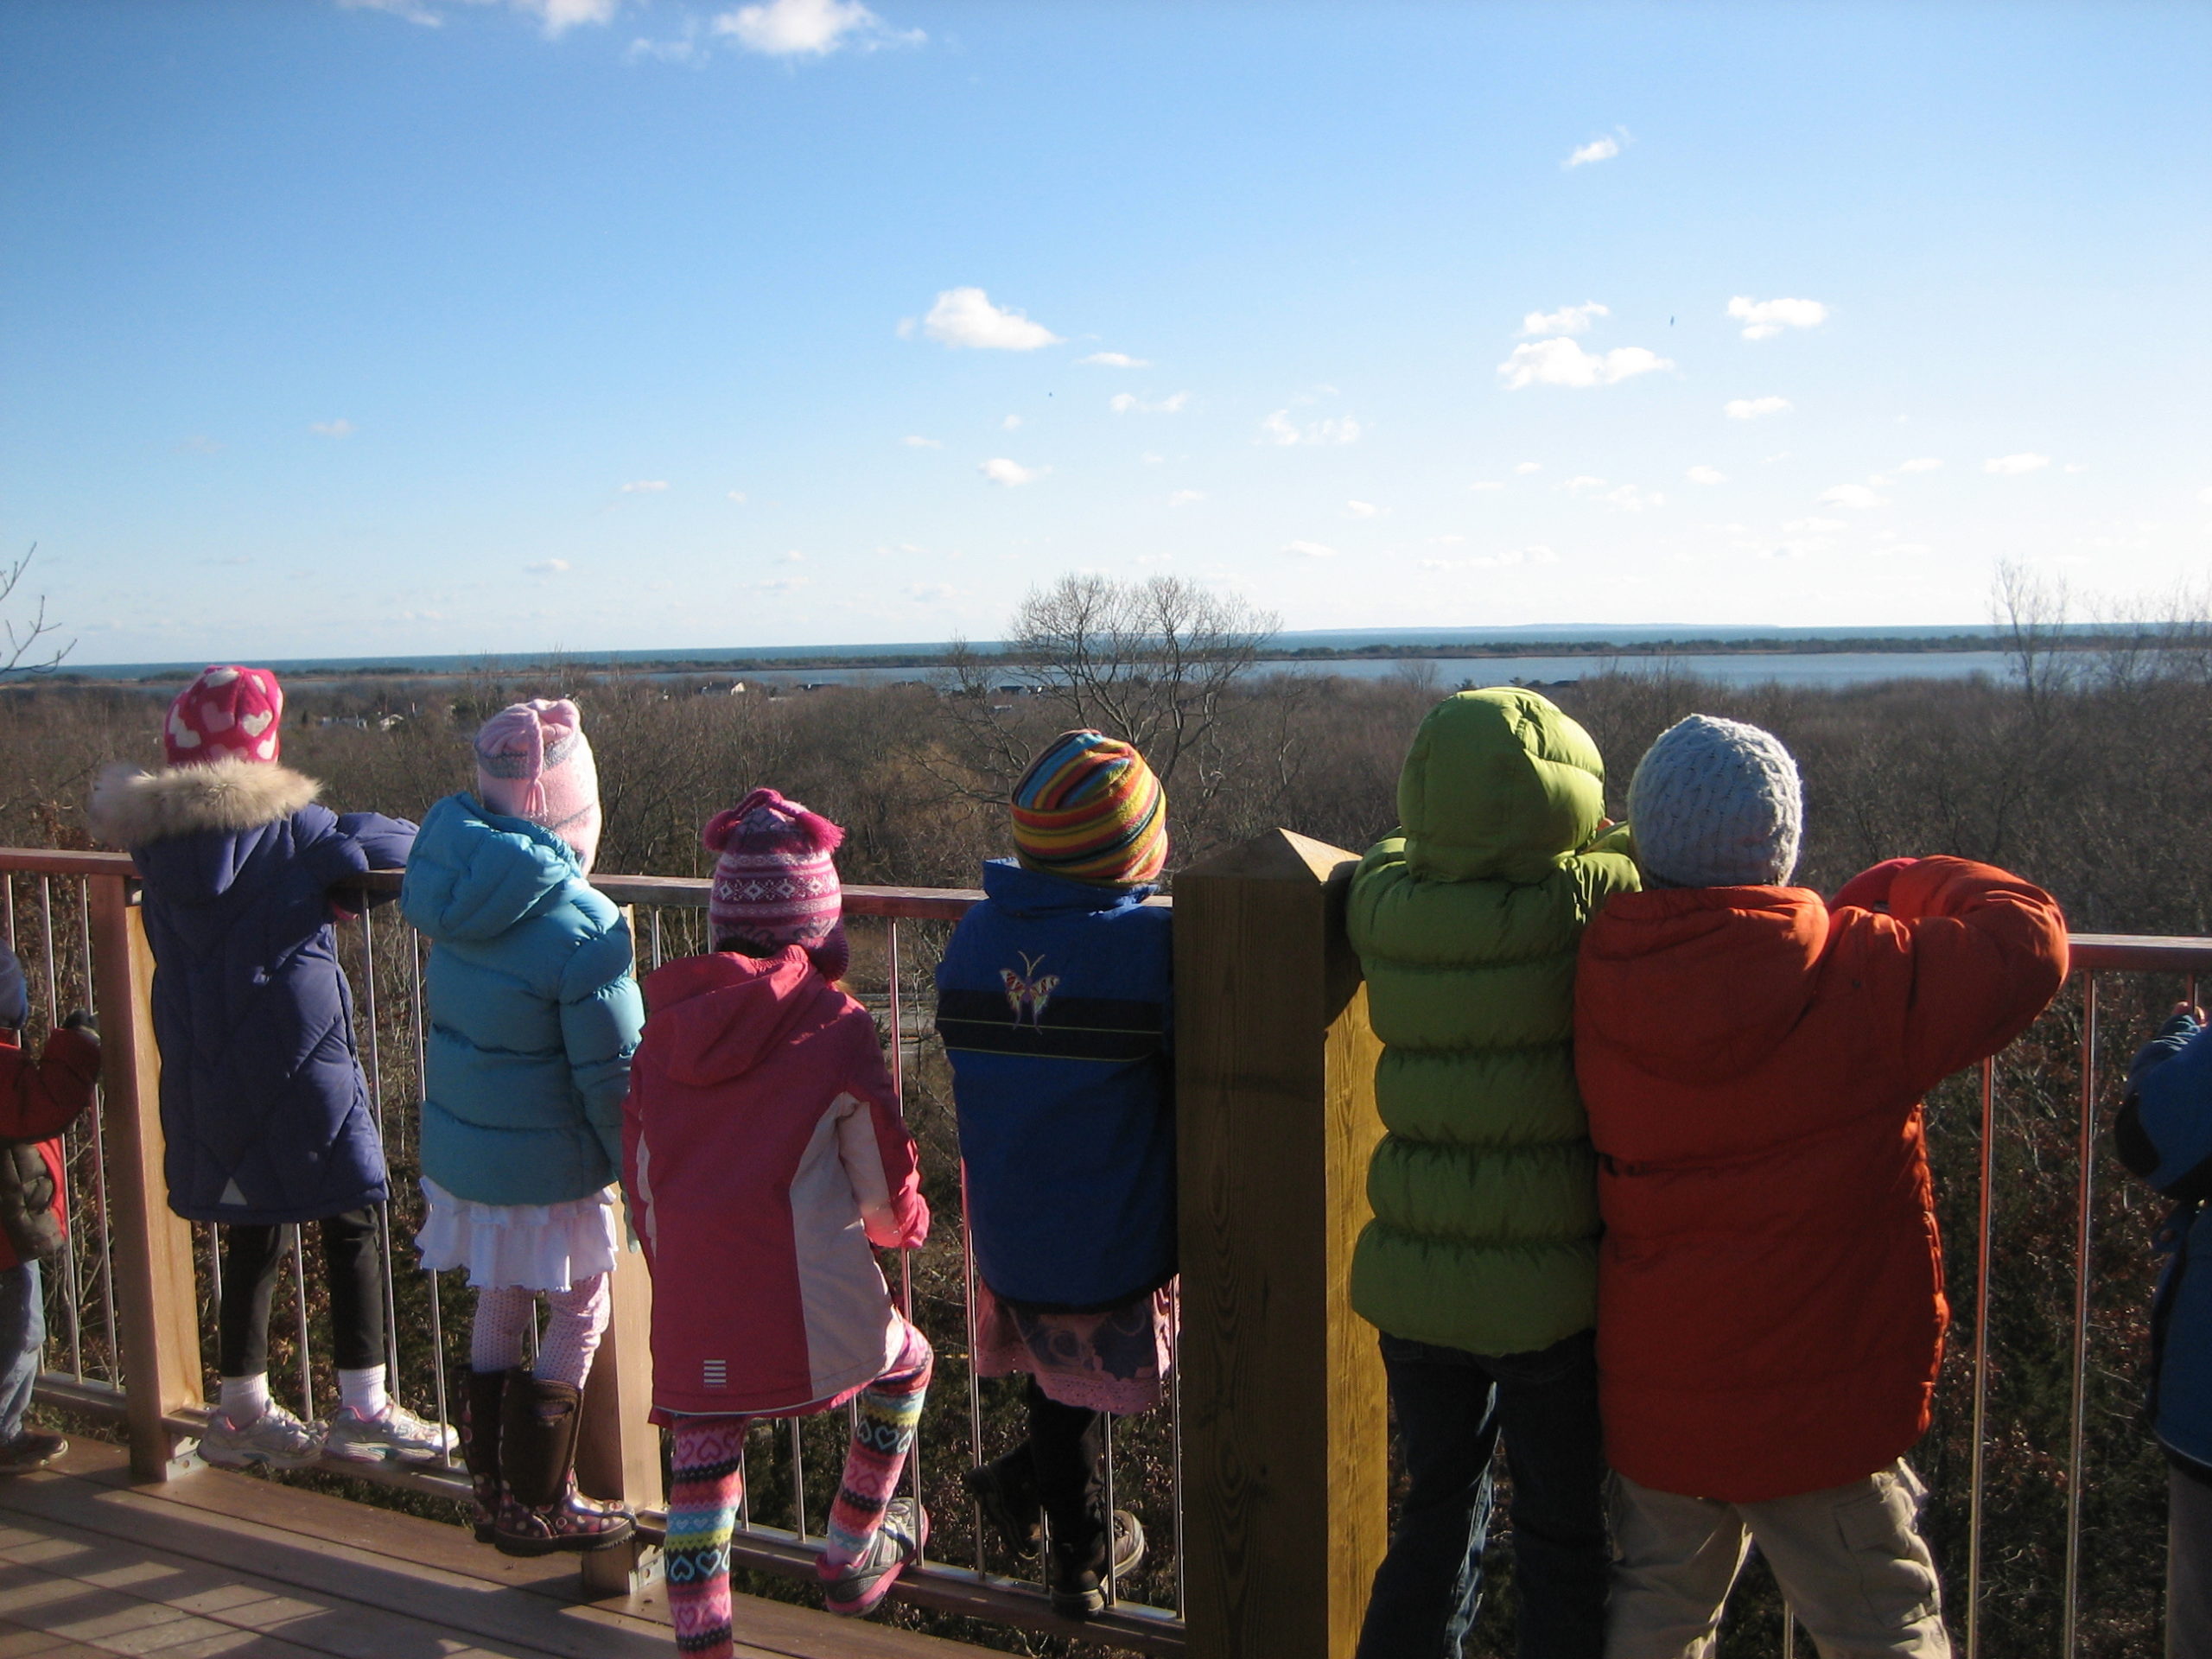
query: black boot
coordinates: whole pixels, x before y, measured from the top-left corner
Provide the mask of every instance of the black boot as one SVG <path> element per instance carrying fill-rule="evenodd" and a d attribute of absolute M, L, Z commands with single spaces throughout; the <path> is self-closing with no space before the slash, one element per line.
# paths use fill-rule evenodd
<path fill-rule="evenodd" d="M 1042 1545 L 1044 1517 L 1030 1446 L 1026 1442 L 1009 1453 L 967 1472 L 964 1484 L 988 1525 L 998 1534 L 1005 1548 L 1019 1560 L 1034 1561 Z"/>
<path fill-rule="evenodd" d="M 559 1551 L 589 1552 L 626 1542 L 634 1535 L 634 1518 L 620 1502 L 585 1498 L 576 1491 L 574 1465 L 581 1416 L 581 1391 L 572 1385 L 538 1377 L 519 1367 L 507 1374 L 502 1407 L 500 1453 L 504 1486 L 493 1541 L 504 1554 L 534 1557 Z"/>
<path fill-rule="evenodd" d="M 507 1376 L 506 1371 L 480 1372 L 472 1370 L 463 1372 L 459 1390 L 461 1401 L 460 1434 L 463 1463 L 471 1477 L 473 1487 L 473 1524 L 477 1542 L 494 1542 L 494 1525 L 501 1497 L 500 1444 L 502 1403 Z"/>

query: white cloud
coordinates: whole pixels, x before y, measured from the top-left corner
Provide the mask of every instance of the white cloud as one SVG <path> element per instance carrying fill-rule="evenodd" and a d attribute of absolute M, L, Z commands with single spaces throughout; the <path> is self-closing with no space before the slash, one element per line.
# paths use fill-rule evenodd
<path fill-rule="evenodd" d="M 1708 465 L 1698 465 L 1688 468 L 1685 475 L 1689 481 L 1703 486 L 1715 486 L 1726 482 L 1726 475 L 1714 467 Z"/>
<path fill-rule="evenodd" d="M 1026 485 L 1041 476 L 1046 469 L 1025 467 L 1009 458 L 1000 457 L 989 459 L 980 464 L 977 470 L 989 481 L 1010 488 Z"/>
<path fill-rule="evenodd" d="M 626 61 L 637 62 L 650 60 L 665 63 L 681 63 L 691 61 L 700 54 L 695 40 L 683 38 L 658 41 L 645 37 L 639 37 L 632 40 L 624 54 Z"/>
<path fill-rule="evenodd" d="M 343 439 L 353 435 L 358 429 L 349 420 L 340 417 L 330 421 L 311 423 L 308 429 L 314 434 L 333 439 Z"/>
<path fill-rule="evenodd" d="M 1265 440 L 1278 446 L 1349 444 L 1358 441 L 1362 429 L 1357 421 L 1349 417 L 1325 419 L 1300 427 L 1290 420 L 1290 410 L 1287 408 L 1272 412 L 1262 423 L 1261 430 Z"/>
<path fill-rule="evenodd" d="M 747 494 L 744 492 L 733 490 L 727 493 L 727 499 L 734 503 L 741 505 L 746 504 L 748 499 Z"/>
<path fill-rule="evenodd" d="M 812 584 L 812 578 L 802 575 L 791 575 L 774 578 L 751 584 L 754 591 L 773 594 L 783 594 L 791 593 Z"/>
<path fill-rule="evenodd" d="M 1478 480 L 1469 486 L 1471 491 L 1478 493 L 1503 490 L 1505 486 L 1503 482 L 1496 480 Z"/>
<path fill-rule="evenodd" d="M 550 558 L 527 564 L 524 568 L 526 572 L 534 574 L 550 575 L 564 573 L 573 569 L 570 562 L 558 558 Z"/>
<path fill-rule="evenodd" d="M 1190 395 L 1187 391 L 1179 392 L 1155 402 L 1147 402 L 1129 393 L 1116 394 L 1109 399 L 1109 406 L 1115 413 L 1173 413 L 1180 411 L 1187 404 Z"/>
<path fill-rule="evenodd" d="M 1283 550 L 1286 554 L 1313 559 L 1330 558 L 1337 556 L 1338 550 L 1322 543 L 1306 540 L 1296 540 L 1288 543 Z"/>
<path fill-rule="evenodd" d="M 1743 339 L 1758 341 L 1776 335 L 1790 327 L 1806 328 L 1819 326 L 1827 316 L 1827 307 L 1821 302 L 1796 298 L 1780 298 L 1759 302 L 1741 295 L 1729 300 L 1726 315 L 1745 323 Z"/>
<path fill-rule="evenodd" d="M 941 291 L 920 327 L 927 336 L 950 347 L 1027 351 L 1061 342 L 1060 338 L 1017 311 L 992 305 L 982 288 L 963 287 Z"/>
<path fill-rule="evenodd" d="M 957 590 L 947 583 L 914 583 L 906 587 L 903 591 L 907 597 L 924 602 L 940 603 L 948 601 L 956 597 Z"/>
<path fill-rule="evenodd" d="M 621 493 L 655 493 L 666 492 L 670 487 L 669 482 L 662 480 L 640 480 L 625 483 L 619 487 Z"/>
<path fill-rule="evenodd" d="M 2085 472 L 2088 469 L 2085 464 L 2078 463 L 2068 463 L 2063 466 L 2063 470 L 2066 474 L 2078 474 Z"/>
<path fill-rule="evenodd" d="M 919 44 L 925 37 L 920 30 L 892 31 L 874 12 L 857 0 L 766 0 L 718 15 L 712 22 L 715 34 L 734 37 L 745 49 L 772 56 L 824 56 L 850 44 L 869 49 L 889 43 Z M 586 3 L 588 0 L 564 0 L 569 3 Z"/>
<path fill-rule="evenodd" d="M 1810 518 L 1786 522 L 1783 526 L 1785 533 L 1800 536 L 1822 536 L 1834 533 L 1848 528 L 1846 521 L 1824 518 Z"/>
<path fill-rule="evenodd" d="M 1754 398 L 1740 398 L 1729 401 L 1723 408 L 1728 418 L 1741 420 L 1753 420 L 1788 412 L 1792 410 L 1793 405 L 1789 399 L 1777 396 L 1768 396 Z"/>
<path fill-rule="evenodd" d="M 1523 565 L 1549 564 L 1556 562 L 1556 554 L 1548 545 L 1532 544 L 1526 547 L 1505 550 L 1496 553 L 1460 559 L 1427 559 L 1421 562 L 1421 569 L 1438 571 L 1508 568 Z"/>
<path fill-rule="evenodd" d="M 1205 491 L 1186 488 L 1174 492 L 1167 497 L 1167 504 L 1171 506 L 1180 506 L 1194 504 L 1206 499 Z"/>
<path fill-rule="evenodd" d="M 1001 423 L 1002 429 L 1010 431 L 1017 429 L 1024 424 L 1023 416 L 1017 414 L 1008 414 Z"/>
<path fill-rule="evenodd" d="M 1497 366 L 1509 391 L 1535 385 L 1582 387 L 1613 384 L 1643 373 L 1675 367 L 1673 363 L 1643 347 L 1620 347 L 1601 355 L 1586 352 L 1573 340 L 1562 336 L 1516 346 L 1508 359 Z"/>
<path fill-rule="evenodd" d="M 1602 478 L 1593 475 L 1582 474 L 1570 477 L 1562 486 L 1569 490 L 1582 491 L 1604 488 L 1607 481 Z"/>
<path fill-rule="evenodd" d="M 1517 474 L 1524 475 L 1532 474 L 1541 470 L 1541 462 L 1529 461 L 1516 464 L 1513 470 Z"/>
<path fill-rule="evenodd" d="M 1594 318 L 1610 315 L 1609 307 L 1593 302 L 1564 308 L 1554 313 L 1533 312 L 1525 315 L 1519 333 L 1524 336 L 1578 334 L 1587 332 Z"/>
<path fill-rule="evenodd" d="M 943 448 L 943 441 L 917 435 L 908 435 L 901 438 L 900 442 L 906 447 L 919 448 Z"/>
<path fill-rule="evenodd" d="M 780 556 L 783 563 L 805 563 L 809 556 L 800 550 L 794 549 L 786 551 Z"/>
<path fill-rule="evenodd" d="M 1122 368 L 1141 368 L 1152 366 L 1149 361 L 1116 352 L 1096 352 L 1077 359 L 1080 364 Z"/>
<path fill-rule="evenodd" d="M 2024 452 L 1986 460 L 1982 469 L 1987 474 L 2012 476 L 2022 475 L 2040 470 L 2050 465 L 2051 458 L 2044 454 Z"/>
<path fill-rule="evenodd" d="M 1345 504 L 1345 511 L 1349 516 L 1362 518 L 1375 518 L 1387 510 L 1375 504 L 1357 499 L 1348 499 Z"/>
<path fill-rule="evenodd" d="M 1886 498 L 1880 497 L 1867 485 L 1846 483 L 1834 486 L 1821 493 L 1815 499 L 1818 505 L 1856 511 L 1869 510 L 1887 505 Z"/>
<path fill-rule="evenodd" d="M 1930 457 L 1921 457 L 1909 460 L 1899 464 L 1896 469 L 1898 473 L 1910 474 L 1928 473 L 1941 469 L 1945 464 L 1942 459 Z"/>
<path fill-rule="evenodd" d="M 2197 498 L 2200 502 L 2208 505 L 2212 505 L 2212 487 L 2207 487 L 2198 492 Z"/>
<path fill-rule="evenodd" d="M 1632 485 L 1624 484 L 1606 492 L 1598 498 L 1619 511 L 1640 512 L 1649 507 L 1664 506 L 1666 498 L 1662 493 L 1644 492 Z"/>
<path fill-rule="evenodd" d="M 1564 168 L 1572 168 L 1613 158 L 1620 153 L 1622 146 L 1618 139 L 1611 136 L 1602 136 L 1575 149 L 1560 165 Z"/>

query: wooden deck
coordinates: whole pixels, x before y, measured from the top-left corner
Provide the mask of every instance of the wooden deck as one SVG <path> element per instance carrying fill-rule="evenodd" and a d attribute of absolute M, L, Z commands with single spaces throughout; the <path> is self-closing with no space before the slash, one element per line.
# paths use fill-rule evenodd
<path fill-rule="evenodd" d="M 618 1601 L 580 1605 L 574 1560 L 513 1560 L 474 1543 L 464 1529 L 224 1471 L 206 1469 L 162 1485 L 132 1485 L 121 1447 L 79 1442 L 52 1471 L 0 1482 L 0 1659 L 149 1655 L 170 1659 L 218 1654 L 251 1659 L 671 1659 L 675 1649 L 658 1591 Z M 740 1659 L 957 1659 L 976 1649 L 796 1606 L 739 1597 L 734 1622 Z"/>

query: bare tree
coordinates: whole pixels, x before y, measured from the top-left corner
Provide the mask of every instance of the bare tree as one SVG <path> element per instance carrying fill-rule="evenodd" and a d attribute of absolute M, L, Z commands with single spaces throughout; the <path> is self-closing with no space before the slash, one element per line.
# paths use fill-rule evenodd
<path fill-rule="evenodd" d="M 0 677 L 51 673 L 74 647 L 74 639 L 44 646 L 39 643 L 58 632 L 58 625 L 48 621 L 45 596 L 37 596 L 30 618 L 21 622 L 7 613 L 13 596 L 36 555 L 35 543 L 13 563 L 0 568 L 0 649 L 6 654 L 0 660 Z"/>

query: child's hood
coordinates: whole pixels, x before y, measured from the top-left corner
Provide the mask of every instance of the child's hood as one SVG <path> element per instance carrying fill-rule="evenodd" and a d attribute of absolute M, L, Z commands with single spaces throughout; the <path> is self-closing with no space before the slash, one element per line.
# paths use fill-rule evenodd
<path fill-rule="evenodd" d="M 237 759 L 147 772 L 126 765 L 109 766 L 99 776 L 86 805 L 88 826 L 97 841 L 131 850 L 143 873 L 159 881 L 165 897 L 180 903 L 207 902 L 226 893 L 262 842 L 260 833 L 314 804 L 321 786 L 317 782 L 282 766 Z"/>
<path fill-rule="evenodd" d="M 479 941 L 494 938 L 527 918 L 550 911 L 560 904 L 581 871 L 575 853 L 557 835 L 528 820 L 489 813 L 468 793 L 439 800 L 427 815 L 410 855 L 402 888 L 401 908 L 410 925 L 435 940 Z"/>
<path fill-rule="evenodd" d="M 673 1082 L 696 1086 L 728 1084 L 754 1070 L 772 1050 L 791 1038 L 801 1026 L 819 1022 L 825 996 L 842 1007 L 845 1001 L 814 970 L 804 948 L 792 945 L 774 957 L 755 958 L 734 953 L 719 953 L 676 959 L 649 975 L 642 984 L 649 1018 L 643 1046 Z"/>
<path fill-rule="evenodd" d="M 1519 883 L 1539 882 L 1592 840 L 1604 819 L 1604 769 L 1597 747 L 1581 727 L 1541 695 L 1516 687 L 1461 692 L 1439 703 L 1423 721 L 1401 772 L 1398 803 L 1408 871 L 1422 879 L 1446 880 L 1493 879 Z"/>
<path fill-rule="evenodd" d="M 1649 890 L 1614 898 L 1584 936 L 1577 971 L 1577 1029 L 1630 1055 L 1640 1070 L 1675 1082 L 1710 1085 L 1734 1079 L 1764 1063 L 1796 1028 L 1815 1002 L 1831 942 L 1831 913 L 1818 894 L 1799 887 L 1744 887 Z"/>

